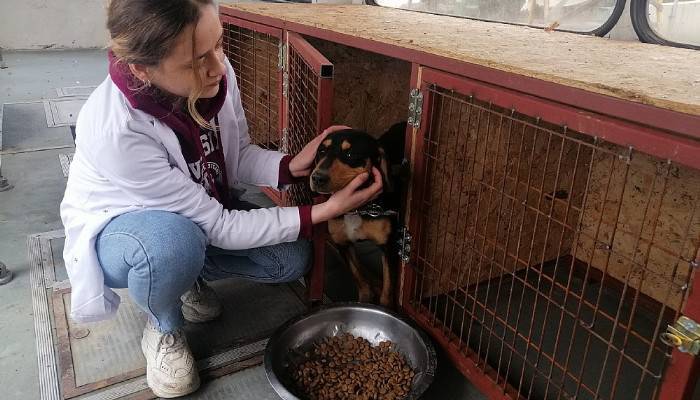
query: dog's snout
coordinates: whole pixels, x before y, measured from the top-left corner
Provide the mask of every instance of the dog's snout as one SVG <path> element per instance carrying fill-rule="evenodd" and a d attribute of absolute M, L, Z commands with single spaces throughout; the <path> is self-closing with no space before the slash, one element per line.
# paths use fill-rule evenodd
<path fill-rule="evenodd" d="M 315 172 L 312 176 L 311 178 L 313 183 L 316 187 L 320 187 L 324 186 L 329 182 L 330 178 L 327 174 L 318 172 Z"/>

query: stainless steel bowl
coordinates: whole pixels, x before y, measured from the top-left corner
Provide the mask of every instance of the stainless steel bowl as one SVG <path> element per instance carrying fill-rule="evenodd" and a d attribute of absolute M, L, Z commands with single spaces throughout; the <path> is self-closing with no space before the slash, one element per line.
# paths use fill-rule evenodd
<path fill-rule="evenodd" d="M 264 362 L 267 378 L 279 396 L 285 400 L 298 400 L 303 398 L 295 388 L 288 368 L 291 362 L 297 363 L 314 342 L 322 338 L 349 333 L 366 339 L 373 345 L 388 340 L 394 343 L 394 349 L 403 354 L 415 372 L 411 390 L 406 399 L 418 399 L 433 381 L 436 367 L 436 355 L 434 347 L 427 335 L 415 327 L 413 323 L 398 316 L 382 307 L 372 305 L 355 303 L 339 303 L 331 305 L 322 306 L 307 313 L 292 319 L 276 330 L 267 345 Z"/>

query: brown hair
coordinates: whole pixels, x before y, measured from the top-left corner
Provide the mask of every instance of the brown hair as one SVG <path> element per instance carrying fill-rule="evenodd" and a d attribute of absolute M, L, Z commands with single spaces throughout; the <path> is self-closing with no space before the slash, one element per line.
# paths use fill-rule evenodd
<path fill-rule="evenodd" d="M 199 19 L 201 6 L 214 4 L 213 0 L 112 0 L 109 5 L 107 23 L 107 27 L 111 36 L 110 48 L 119 61 L 129 64 L 140 64 L 150 66 L 157 66 L 168 54 L 175 44 L 178 36 L 188 25 L 196 24 Z M 196 65 L 196 61 L 193 57 L 193 71 L 195 85 L 187 100 L 187 108 L 193 119 L 201 126 L 211 128 L 210 124 L 200 115 L 195 106 L 202 92 L 202 81 Z M 195 45 L 193 36 L 193 55 Z"/>

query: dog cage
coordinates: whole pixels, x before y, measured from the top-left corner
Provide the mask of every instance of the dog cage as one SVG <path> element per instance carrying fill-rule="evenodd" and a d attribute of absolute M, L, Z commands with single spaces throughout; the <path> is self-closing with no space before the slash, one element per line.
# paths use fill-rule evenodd
<path fill-rule="evenodd" d="M 668 363 L 671 354 L 662 334 L 681 316 L 700 312 L 687 298 L 693 286 L 700 286 L 692 279 L 700 244 L 700 171 L 697 157 L 673 160 L 675 150 L 684 144 L 664 141 L 663 133 L 590 114 L 441 72 L 423 68 L 418 85 L 422 99 L 422 117 L 414 144 L 414 175 L 409 216 L 414 249 L 411 262 L 405 268 L 404 306 L 460 360 L 482 377 L 496 397 L 539 399 L 678 399 L 668 384 L 661 395 L 662 381 L 692 373 L 691 364 Z"/>
<path fill-rule="evenodd" d="M 700 321 L 700 284 L 695 278 L 700 256 L 700 151 L 691 123 L 653 118 L 653 113 L 626 118 L 612 117 L 600 107 L 579 107 L 548 99 L 529 82 L 519 84 L 517 74 L 489 84 L 475 69 L 454 67 L 451 74 L 402 58 L 404 52 L 390 46 L 384 55 L 380 45 L 351 35 L 335 35 L 316 28 L 312 17 L 300 17 L 295 23 L 281 22 L 272 10 L 263 10 L 259 19 L 252 6 L 244 10 L 223 8 L 227 53 L 232 62 L 238 54 L 256 46 L 280 54 L 278 64 L 242 57 L 252 71 L 250 92 L 276 91 L 280 104 L 268 103 L 267 122 L 256 126 L 273 127 L 250 133 L 257 144 L 276 143 L 276 147 L 293 153 L 329 123 L 343 123 L 377 134 L 408 115 L 406 157 L 413 168 L 402 217 L 406 224 L 400 274 L 400 308 L 431 333 L 457 367 L 491 399 L 689 399 L 700 374 L 699 362 L 673 348 L 677 338 L 665 333 L 682 315 Z M 315 58 L 333 67 L 333 93 L 321 100 L 321 86 L 331 81 Z M 254 95 L 242 97 L 248 119 L 255 112 Z M 388 17 L 372 16 L 371 20 L 397 19 L 398 14 L 382 10 Z M 311 196 L 291 193 L 290 198 L 308 202 Z M 234 33 L 246 38 L 243 45 L 228 37 Z M 427 64 L 434 61 L 427 54 L 421 54 Z M 419 36 L 402 40 L 412 44 Z M 304 38 L 288 30 L 304 32 Z M 325 247 L 317 240 L 316 251 Z"/>

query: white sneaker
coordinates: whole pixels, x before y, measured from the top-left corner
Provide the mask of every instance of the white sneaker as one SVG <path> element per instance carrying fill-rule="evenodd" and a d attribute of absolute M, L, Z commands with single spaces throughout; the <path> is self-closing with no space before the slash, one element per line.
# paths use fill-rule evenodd
<path fill-rule="evenodd" d="M 221 303 L 213 289 L 205 283 L 204 279 L 197 279 L 193 287 L 180 297 L 183 303 L 181 308 L 183 316 L 188 322 L 198 323 L 207 322 L 215 319 L 221 315 L 222 311 L 222 307 Z"/>
<path fill-rule="evenodd" d="M 189 394 L 197 390 L 200 385 L 200 379 L 193 356 L 190 350 L 183 332 L 179 329 L 173 333 L 161 333 L 148 321 L 144 330 L 141 345 L 143 353 L 147 362 L 147 383 L 155 395 L 162 398 L 174 398 Z"/>

